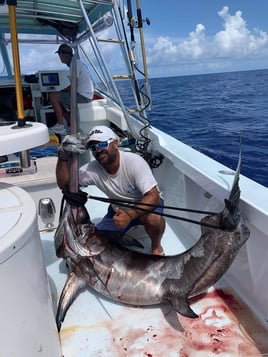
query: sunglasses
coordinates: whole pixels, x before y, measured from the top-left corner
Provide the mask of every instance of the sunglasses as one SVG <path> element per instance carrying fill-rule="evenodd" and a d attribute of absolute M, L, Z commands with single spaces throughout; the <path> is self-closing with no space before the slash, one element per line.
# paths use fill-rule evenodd
<path fill-rule="evenodd" d="M 110 144 L 111 143 L 115 140 L 113 139 L 108 139 L 110 140 L 100 142 L 96 144 L 92 145 L 89 146 L 89 150 L 92 152 L 94 152 L 99 149 L 99 150 L 103 150 L 107 148 Z"/>

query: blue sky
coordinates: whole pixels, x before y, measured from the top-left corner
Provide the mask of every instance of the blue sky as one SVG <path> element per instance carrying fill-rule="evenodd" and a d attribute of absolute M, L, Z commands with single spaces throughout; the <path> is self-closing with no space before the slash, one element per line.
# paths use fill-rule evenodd
<path fill-rule="evenodd" d="M 149 72 L 152 76 L 178 75 L 256 69 L 268 68 L 268 0 L 189 0 L 185 1 L 179 0 L 151 1 L 144 0 L 141 5 L 143 18 L 150 18 L 151 26 L 144 25 L 145 40 L 147 45 L 147 57 Z"/>
<path fill-rule="evenodd" d="M 141 0 L 142 17 L 150 19 L 151 25 L 144 24 L 144 34 L 149 77 L 159 77 L 235 71 L 268 68 L 268 0 L 167 0 L 163 1 L 149 0 Z M 59 61 L 58 55 L 53 55 L 57 47 L 52 45 L 46 50 L 36 46 L 29 49 L 21 49 L 24 73 L 30 73 L 42 69 L 63 69 L 63 65 Z M 114 73 L 125 73 L 118 66 L 118 48 L 105 44 L 106 61 L 113 66 Z M 111 28 L 104 31 L 100 36 L 107 37 L 114 37 Z M 137 45 L 136 52 L 138 61 L 139 50 Z M 135 35 L 137 40 L 139 31 L 135 30 Z M 137 65 L 141 66 L 141 59 Z M 132 0 L 133 4 L 137 1 Z"/>

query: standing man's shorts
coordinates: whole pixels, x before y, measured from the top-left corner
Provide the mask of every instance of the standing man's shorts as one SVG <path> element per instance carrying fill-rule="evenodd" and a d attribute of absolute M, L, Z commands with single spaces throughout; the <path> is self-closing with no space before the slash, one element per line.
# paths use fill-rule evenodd
<path fill-rule="evenodd" d="M 71 92 L 62 90 L 64 91 L 60 91 L 59 94 L 61 103 L 63 104 L 65 108 L 70 108 L 71 102 Z M 92 101 L 92 99 L 89 99 L 85 97 L 78 93 L 77 94 L 76 99 L 77 103 L 88 103 Z"/>

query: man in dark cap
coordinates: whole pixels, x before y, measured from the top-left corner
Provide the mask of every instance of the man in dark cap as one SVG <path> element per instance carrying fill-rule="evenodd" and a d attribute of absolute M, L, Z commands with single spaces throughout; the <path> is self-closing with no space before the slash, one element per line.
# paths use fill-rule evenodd
<path fill-rule="evenodd" d="M 64 118 L 67 122 L 69 126 L 70 122 L 70 111 L 67 109 L 70 109 L 71 95 L 71 86 L 68 86 L 63 90 L 59 92 L 49 92 L 49 98 L 50 102 L 53 108 L 57 119 L 57 123 L 52 127 L 49 128 L 49 132 L 58 134 L 62 135 L 66 135 L 66 129 L 64 123 Z M 77 84 L 76 82 L 77 90 L 77 103 L 86 103 L 91 101 L 93 97 L 94 91 L 94 82 L 86 66 L 80 61 L 82 60 L 77 59 Z M 62 63 L 63 63 L 70 67 L 73 55 L 73 51 L 71 47 L 66 44 L 62 44 L 55 53 L 57 53 Z"/>

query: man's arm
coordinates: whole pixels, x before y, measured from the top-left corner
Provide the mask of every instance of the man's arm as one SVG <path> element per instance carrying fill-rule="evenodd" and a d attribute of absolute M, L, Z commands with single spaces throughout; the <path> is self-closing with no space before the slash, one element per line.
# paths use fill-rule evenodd
<path fill-rule="evenodd" d="M 121 228 L 125 227 L 133 220 L 146 213 L 146 212 L 143 211 L 145 210 L 151 211 L 155 208 L 153 207 L 142 205 L 142 203 L 155 205 L 159 205 L 160 203 L 160 197 L 159 192 L 156 186 L 155 186 L 145 194 L 141 200 L 140 199 L 139 204 L 135 205 L 135 208 L 133 208 L 125 210 L 118 208 L 115 209 L 116 213 L 114 217 L 113 218 L 114 222 L 117 226 Z M 142 209 L 144 209 L 140 211 L 139 207 Z"/>
<path fill-rule="evenodd" d="M 127 210 L 127 214 L 131 217 L 131 220 L 134 220 L 146 212 L 142 211 L 145 209 L 146 210 L 151 211 L 155 208 L 153 207 L 142 205 L 142 203 L 155 205 L 159 205 L 160 203 L 160 199 L 159 192 L 156 186 L 155 186 L 144 195 L 143 198 L 139 201 L 139 205 L 135 205 L 135 208 Z M 139 206 L 141 209 L 143 210 L 139 210 Z"/>
<path fill-rule="evenodd" d="M 70 178 L 70 174 L 69 161 L 63 160 L 59 158 L 58 159 L 56 167 L 56 175 L 57 183 L 60 189 L 62 189 L 69 185 Z"/>

